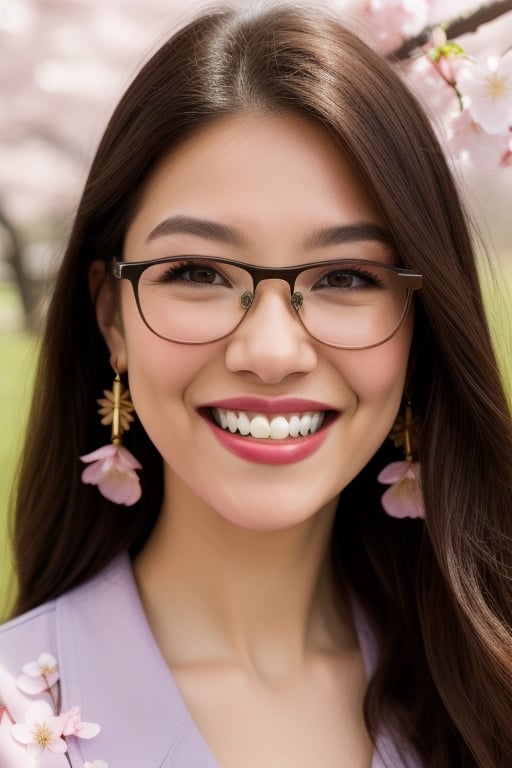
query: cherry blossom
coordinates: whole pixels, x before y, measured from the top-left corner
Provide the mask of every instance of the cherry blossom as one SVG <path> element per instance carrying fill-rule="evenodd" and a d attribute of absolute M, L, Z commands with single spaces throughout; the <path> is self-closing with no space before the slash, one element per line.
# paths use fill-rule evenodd
<path fill-rule="evenodd" d="M 378 475 L 378 481 L 384 484 L 391 484 L 381 498 L 382 505 L 387 514 L 396 518 L 425 518 L 420 486 L 420 463 L 410 461 L 398 461 L 387 465 Z"/>
<path fill-rule="evenodd" d="M 62 734 L 65 736 L 71 735 L 86 739 L 94 738 L 98 734 L 101 729 L 99 725 L 95 723 L 82 722 L 80 708 L 81 707 L 75 706 L 65 713 L 61 714 L 62 730 Z"/>
<path fill-rule="evenodd" d="M 42 653 L 36 661 L 29 662 L 23 666 L 22 670 L 24 674 L 18 678 L 17 683 L 18 687 L 25 693 L 32 694 L 38 694 L 50 690 L 59 678 L 59 673 L 56 659 L 48 653 Z"/>
<path fill-rule="evenodd" d="M 402 71 L 411 88 L 421 100 L 429 115 L 448 156 L 454 163 L 468 167 L 481 173 L 489 173 L 512 163 L 511 149 L 512 101 L 512 54 L 508 54 L 501 59 L 495 56 L 485 59 L 484 76 L 492 61 L 495 81 L 485 81 L 480 64 L 466 54 L 464 48 L 455 41 L 448 40 L 443 29 L 438 27 L 433 30 L 430 42 L 424 47 L 424 55 L 407 62 Z M 489 107 L 477 97 L 470 98 L 469 93 L 472 89 L 481 96 L 482 79 L 486 82 L 488 91 L 493 83 L 497 91 L 503 90 L 503 98 L 494 100 L 494 104 Z M 506 91 L 510 85 L 510 94 Z"/>
<path fill-rule="evenodd" d="M 468 110 L 474 120 L 489 134 L 502 134 L 509 130 L 512 125 L 512 50 L 500 58 L 495 55 L 485 56 L 472 61 L 465 61 L 458 70 L 457 87 L 462 96 L 464 105 Z"/>
<path fill-rule="evenodd" d="M 15 740 L 26 746 L 28 754 L 35 758 L 41 757 L 45 750 L 57 754 L 64 754 L 67 750 L 67 745 L 62 736 L 62 718 L 54 714 L 48 703 L 44 701 L 37 701 L 29 706 L 25 716 L 25 723 L 15 723 L 11 728 L 11 733 Z"/>
<path fill-rule="evenodd" d="M 82 473 L 81 478 L 84 483 L 97 485 L 103 496 L 117 504 L 131 505 L 137 502 L 141 495 L 140 479 L 134 470 L 141 469 L 141 465 L 127 449 L 120 445 L 110 444 L 100 448 L 93 452 L 80 457 L 83 462 L 91 464 Z"/>
<path fill-rule="evenodd" d="M 375 32 L 382 52 L 387 52 L 398 46 L 408 37 L 418 33 L 426 24 L 429 4 L 428 0 L 369 0 L 366 4 L 366 12 L 372 28 Z"/>
<path fill-rule="evenodd" d="M 432 33 L 431 42 L 425 49 L 426 55 L 428 59 L 437 71 L 446 82 L 453 87 L 456 84 L 459 70 L 462 62 L 466 57 L 464 49 L 456 41 L 448 41 L 445 31 L 440 27 L 436 27 Z"/>
<path fill-rule="evenodd" d="M 473 120 L 468 110 L 464 110 L 455 117 L 447 127 L 448 142 L 447 147 L 458 162 L 482 173 L 490 173 L 510 162 L 511 141 L 510 133 L 496 134 L 487 133 L 478 123 Z"/>
<path fill-rule="evenodd" d="M 49 692 L 53 700 L 53 708 L 46 700 L 37 700 L 29 705 L 24 715 L 24 722 L 20 719 L 18 711 L 14 715 L 0 699 L 0 720 L 5 716 L 7 732 L 17 744 L 19 749 L 25 748 L 28 758 L 41 758 L 44 754 L 43 765 L 56 765 L 71 764 L 67 750 L 66 737 L 71 736 L 83 739 L 91 739 L 97 736 L 101 729 L 96 723 L 82 721 L 80 707 L 74 706 L 64 713 L 60 709 L 60 686 L 57 660 L 50 653 L 42 653 L 37 660 L 29 662 L 22 667 L 23 674 L 17 681 L 17 685 L 23 692 L 28 694 Z M 84 764 L 93 768 L 108 768 L 106 763 L 100 760 Z"/>

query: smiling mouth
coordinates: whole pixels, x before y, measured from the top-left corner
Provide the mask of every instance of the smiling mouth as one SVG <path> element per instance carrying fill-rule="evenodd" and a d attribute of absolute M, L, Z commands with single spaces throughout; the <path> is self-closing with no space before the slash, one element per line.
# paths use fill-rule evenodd
<path fill-rule="evenodd" d="M 261 413 L 217 408 L 209 408 L 209 414 L 214 423 L 222 429 L 231 433 L 257 439 L 283 440 L 289 438 L 299 438 L 314 434 L 323 426 L 328 412 L 324 411 L 310 411 L 301 413 L 285 414 L 273 414 L 269 416 Z"/>

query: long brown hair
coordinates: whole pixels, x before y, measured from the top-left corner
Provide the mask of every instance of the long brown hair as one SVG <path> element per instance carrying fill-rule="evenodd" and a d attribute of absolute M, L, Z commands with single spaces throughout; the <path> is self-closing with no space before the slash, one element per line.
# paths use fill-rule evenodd
<path fill-rule="evenodd" d="M 90 261 L 122 254 L 124 234 L 151 172 L 166 152 L 219 115 L 238 113 L 295 113 L 323 123 L 349 157 L 380 212 L 404 266 L 421 271 L 425 282 L 417 300 L 410 385 L 421 427 L 420 451 L 427 521 L 395 521 L 383 515 L 374 478 L 393 450 L 386 444 L 342 494 L 332 539 L 332 560 L 341 580 L 347 578 L 374 626 L 382 654 L 366 695 L 365 712 L 372 735 L 384 720 L 408 738 L 429 766 L 508 768 L 512 763 L 512 443 L 511 420 L 486 324 L 469 227 L 442 152 L 421 109 L 389 65 L 329 15 L 281 5 L 255 14 L 222 10 L 207 13 L 174 35 L 145 65 L 120 102 L 103 137 L 89 175 L 49 309 L 17 494 L 15 545 L 19 591 L 16 614 L 56 596 L 93 575 L 123 549 L 135 554 L 146 541 L 158 515 L 162 491 L 162 462 L 140 425 L 132 428 L 125 442 L 143 464 L 143 498 L 135 507 L 119 509 L 80 481 L 82 466 L 77 458 L 105 440 L 94 402 L 111 378 L 107 349 L 99 333 L 86 281 Z"/>

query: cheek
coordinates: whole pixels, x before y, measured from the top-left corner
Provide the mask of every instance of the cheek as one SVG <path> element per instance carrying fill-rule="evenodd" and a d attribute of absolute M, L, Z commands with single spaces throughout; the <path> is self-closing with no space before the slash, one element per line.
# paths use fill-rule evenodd
<path fill-rule="evenodd" d="M 133 295 L 127 291 L 122 298 L 122 323 L 126 349 L 127 368 L 132 398 L 139 400 L 151 393 L 181 391 L 194 376 L 204 363 L 198 351 L 198 347 L 173 343 L 158 337 L 146 326 L 139 314 Z M 132 286 L 126 286 L 129 290 Z"/>
<path fill-rule="evenodd" d="M 205 362 L 193 347 L 180 346 L 157 338 L 153 336 L 152 340 L 147 338 L 143 341 L 131 340 L 127 346 L 127 357 L 128 373 L 133 402 L 139 412 L 138 403 L 151 406 L 151 400 L 158 401 L 163 398 L 182 401 L 185 397 L 187 388 L 204 366 Z"/>
<path fill-rule="evenodd" d="M 413 333 L 413 318 L 411 313 L 408 318 L 395 335 L 385 343 L 376 347 L 356 353 L 360 355 L 358 362 L 353 368 L 353 379 L 354 385 L 360 393 L 360 397 L 376 398 L 397 395 L 401 399 L 405 387 L 408 365 Z"/>
<path fill-rule="evenodd" d="M 370 350 L 362 350 L 354 353 L 357 357 L 357 362 L 346 373 L 346 377 L 360 404 L 375 403 L 397 392 L 402 395 L 406 378 L 408 355 L 402 354 L 402 349 L 392 344 L 392 341 Z"/>
<path fill-rule="evenodd" d="M 345 353 L 337 369 L 351 394 L 350 400 L 351 404 L 348 427 L 352 436 L 354 444 L 358 445 L 362 453 L 363 465 L 369 459 L 387 437 L 396 418 L 403 396 L 406 381 L 408 361 L 412 331 L 406 326 L 394 337 L 384 344 L 370 349 Z"/>

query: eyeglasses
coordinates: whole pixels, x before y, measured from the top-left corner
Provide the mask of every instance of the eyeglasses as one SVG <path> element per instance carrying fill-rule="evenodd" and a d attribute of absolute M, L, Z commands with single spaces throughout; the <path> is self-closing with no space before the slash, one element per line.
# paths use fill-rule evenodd
<path fill-rule="evenodd" d="M 421 288 L 422 276 L 413 271 L 370 261 L 355 259 L 331 260 L 284 268 L 259 267 L 226 259 L 197 256 L 178 256 L 142 262 L 121 262 L 114 259 L 111 272 L 117 279 L 127 279 L 131 282 L 139 312 L 144 322 L 153 333 L 166 340 L 187 344 L 207 343 L 226 337 L 236 329 L 252 306 L 258 285 L 265 280 L 281 280 L 289 285 L 291 305 L 308 333 L 317 340 L 333 347 L 345 349 L 364 349 L 382 344 L 395 334 L 407 315 L 413 291 Z"/>

